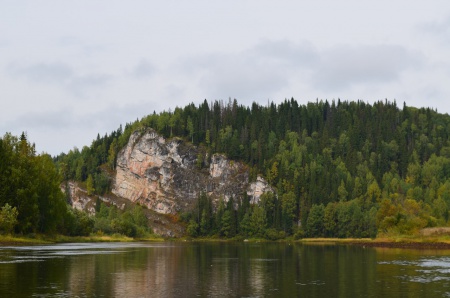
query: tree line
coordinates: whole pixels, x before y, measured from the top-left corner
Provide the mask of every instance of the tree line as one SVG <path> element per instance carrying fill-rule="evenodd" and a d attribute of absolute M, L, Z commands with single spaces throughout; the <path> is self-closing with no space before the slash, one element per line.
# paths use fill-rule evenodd
<path fill-rule="evenodd" d="M 261 173 L 276 190 L 273 198 L 262 200 L 258 206 L 251 206 L 245 202 L 245 194 L 233 200 L 233 209 L 227 201 L 222 207 L 205 207 L 207 203 L 198 203 L 197 216 L 189 215 L 184 216 L 194 235 L 218 234 L 223 235 L 262 233 L 249 228 L 251 220 L 263 222 L 260 226 L 272 234 L 345 237 L 374 236 L 379 231 L 386 233 L 413 233 L 421 228 L 447 224 L 450 199 L 450 145 L 449 141 L 450 117 L 429 108 L 398 107 L 396 102 L 380 101 L 370 104 L 360 101 L 318 101 L 300 105 L 294 98 L 278 104 L 272 102 L 265 105 L 254 103 L 250 107 L 238 104 L 236 100 L 204 102 L 197 106 L 192 103 L 182 108 L 150 114 L 102 137 L 98 136 L 90 147 L 86 146 L 81 150 L 75 149 L 54 158 L 58 168 L 65 178 L 86 182 L 89 177 L 93 192 L 101 193 L 108 192 L 117 154 L 124 147 L 133 131 L 150 127 L 165 137 L 181 137 L 199 147 L 198 166 L 202 168 L 213 153 L 224 153 L 231 159 L 242 161 L 249 166 L 251 180 Z M 221 223 L 227 227 L 222 231 Z"/>
<path fill-rule="evenodd" d="M 141 207 L 137 206 L 131 210 L 122 211 L 112 206 L 107 206 L 99 200 L 96 207 L 96 216 L 93 217 L 84 212 L 73 209 L 68 205 L 68 198 L 61 188 L 63 181 L 64 168 L 57 168 L 51 157 L 47 154 L 36 154 L 35 146 L 28 141 L 25 132 L 19 138 L 8 133 L 0 139 L 0 233 L 9 234 L 13 233 L 25 235 L 37 234 L 60 234 L 74 236 L 86 236 L 92 233 L 102 234 L 120 234 L 132 237 L 143 237 L 152 233 L 148 226 L 148 221 Z"/>
<path fill-rule="evenodd" d="M 67 233 L 71 229 L 70 222 L 73 218 L 72 223 L 76 222 L 67 206 L 64 195 L 60 188 L 59 174 L 51 157 L 46 154 L 36 155 L 34 144 L 30 144 L 24 132 L 19 138 L 7 133 L 0 140 L 0 205 L 5 209 L 2 218 L 17 223 L 3 230 L 3 232 L 32 233 Z"/>

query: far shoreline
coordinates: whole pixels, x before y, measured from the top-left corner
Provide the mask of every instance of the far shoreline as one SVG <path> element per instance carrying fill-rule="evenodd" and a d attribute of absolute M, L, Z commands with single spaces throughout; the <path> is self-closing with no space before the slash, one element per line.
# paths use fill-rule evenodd
<path fill-rule="evenodd" d="M 113 242 L 159 242 L 166 241 L 166 239 L 158 236 L 153 237 L 139 238 L 131 238 L 126 236 L 120 235 L 101 235 L 79 236 L 50 235 L 35 235 L 31 236 L 9 235 L 0 235 L 0 247 L 11 246 L 41 245 L 48 245 L 62 243 L 90 243 Z"/>
<path fill-rule="evenodd" d="M 234 238 L 229 239 L 209 237 L 201 238 L 165 238 L 156 236 L 144 238 L 132 238 L 121 235 L 101 235 L 79 236 L 74 237 L 59 235 L 35 235 L 31 236 L 5 235 L 0 235 L 0 247 L 11 246 L 42 245 L 48 245 L 62 243 L 90 243 L 113 242 L 163 242 L 167 241 L 182 242 L 225 242 L 272 243 L 297 243 L 307 245 L 348 245 L 364 247 L 383 248 L 422 249 L 437 249 L 450 250 L 450 240 L 447 236 L 435 237 L 409 236 L 389 236 L 371 239 L 372 238 L 310 238 L 294 239 L 290 238 L 273 241 L 261 238 L 238 239 Z"/>

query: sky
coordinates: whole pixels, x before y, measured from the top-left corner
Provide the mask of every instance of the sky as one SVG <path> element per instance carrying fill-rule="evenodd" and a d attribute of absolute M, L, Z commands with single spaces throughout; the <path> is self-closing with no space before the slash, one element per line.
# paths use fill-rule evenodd
<path fill-rule="evenodd" d="M 365 1 L 358 0 L 274 1 L 261 0 L 215 1 L 84 0 L 70 1 L 45 0 L 35 1 L 0 0 L 0 136 L 8 132 L 18 136 L 24 131 L 39 153 L 45 152 L 54 156 L 77 147 L 89 146 L 98 134 L 102 136 L 148 114 L 183 107 L 192 102 L 197 105 L 205 101 L 237 99 L 240 104 L 280 102 L 293 97 L 302 104 L 318 100 L 362 100 L 369 103 L 380 100 L 395 100 L 399 106 L 431 107 L 441 113 L 450 113 L 450 6 L 447 1 L 432 0 L 422 1 L 391 0 Z"/>

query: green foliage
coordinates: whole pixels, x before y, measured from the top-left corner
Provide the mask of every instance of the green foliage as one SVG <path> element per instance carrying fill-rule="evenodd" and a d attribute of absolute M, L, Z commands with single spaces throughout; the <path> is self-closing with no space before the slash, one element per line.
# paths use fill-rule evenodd
<path fill-rule="evenodd" d="M 266 218 L 265 213 L 263 208 L 257 205 L 252 207 L 252 211 L 249 222 L 249 230 L 248 232 L 249 236 L 258 237 L 264 237 L 265 235 L 266 223 Z"/>
<path fill-rule="evenodd" d="M 198 236 L 199 225 L 198 224 L 195 220 L 191 219 L 187 227 L 186 231 L 189 236 L 194 237 Z"/>
<path fill-rule="evenodd" d="M 130 210 L 122 211 L 113 206 L 108 206 L 99 200 L 99 209 L 93 221 L 92 231 L 97 233 L 108 234 L 113 234 L 118 233 L 130 237 L 144 237 L 152 233 L 148 226 L 148 220 L 141 206 L 135 206 Z"/>
<path fill-rule="evenodd" d="M 0 232 L 8 234 L 11 234 L 14 230 L 14 228 L 18 222 L 17 220 L 18 212 L 16 208 L 17 207 L 12 207 L 7 203 L 1 208 L 0 215 Z"/>
<path fill-rule="evenodd" d="M 240 234 L 244 236 L 245 237 L 247 237 L 253 234 L 253 233 L 250 221 L 251 221 L 250 216 L 250 212 L 251 211 L 247 210 L 239 224 L 239 228 Z"/>
<path fill-rule="evenodd" d="M 295 194 L 291 191 L 290 192 L 283 194 L 282 198 L 281 199 L 282 215 L 283 225 L 284 231 L 289 234 L 291 234 L 293 228 L 294 220 L 296 217 L 296 212 L 297 210 Z"/>
<path fill-rule="evenodd" d="M 92 233 L 94 226 L 94 219 L 86 213 L 82 211 L 75 209 L 69 209 L 67 214 L 66 221 L 67 230 L 66 233 L 71 236 L 87 236 Z"/>
<path fill-rule="evenodd" d="M 221 220 L 221 224 L 220 233 L 222 236 L 229 237 L 233 236 L 234 233 L 233 228 L 232 220 L 233 220 L 232 216 L 232 212 L 231 210 L 227 210 L 225 211 L 224 212 Z"/>
<path fill-rule="evenodd" d="M 198 227 L 194 229 L 199 236 L 216 235 L 268 235 L 268 231 L 284 231 L 288 236 L 298 231 L 296 223 L 301 222 L 307 234 L 334 237 L 373 237 L 378 231 L 390 233 L 413 233 L 424 226 L 448 224 L 448 207 L 450 203 L 450 116 L 441 114 L 429 108 L 416 109 L 405 105 L 400 110 L 395 102 L 379 101 L 374 103 L 318 100 L 314 103 L 300 104 L 292 98 L 279 104 L 259 105 L 255 102 L 249 107 L 238 104 L 236 100 L 204 102 L 197 106 L 190 104 L 182 108 L 149 115 L 103 137 L 99 137 L 81 151 L 76 148 L 55 158 L 58 169 L 64 178 L 85 181 L 92 176 L 95 193 L 106 193 L 110 186 L 107 169 L 114 169 L 118 153 L 126 144 L 133 131 L 151 128 L 166 137 L 180 137 L 205 150 L 198 155 L 197 166 L 202 169 L 213 153 L 221 153 L 247 164 L 251 182 L 262 173 L 275 189 L 275 194 L 261 198 L 260 206 L 264 217 L 264 229 L 256 231 L 251 221 L 261 212 L 254 206 L 249 206 L 244 193 L 234 199 L 235 206 L 214 206 L 209 198 L 202 197 L 185 222 L 193 220 Z M 26 203 L 28 210 L 19 211 L 20 220 L 33 223 L 39 220 L 30 216 L 39 205 L 31 186 L 16 194 Z M 305 229 L 311 212 L 323 204 L 323 229 L 319 231 Z M 11 177 L 20 176 L 27 167 L 26 163 L 16 168 Z M 0 163 L 0 172 L 6 166 Z M 8 152 L 4 151 L 0 155 L 8 156 Z"/>
<path fill-rule="evenodd" d="M 95 191 L 94 186 L 94 182 L 91 174 L 89 174 L 87 179 L 86 181 L 86 185 L 87 193 L 88 195 L 92 195 L 94 192 Z"/>
<path fill-rule="evenodd" d="M 34 232 L 47 233 L 63 232 L 66 230 L 65 223 L 65 219 L 67 207 L 65 202 L 64 195 L 60 188 L 61 178 L 60 173 L 56 168 L 50 156 L 46 154 L 36 155 L 34 146 L 27 141 L 27 136 L 23 133 L 19 138 L 7 133 L 0 141 L 0 205 L 6 206 L 6 203 L 18 212 L 15 231 L 21 233 L 36 233 Z"/>
<path fill-rule="evenodd" d="M 42 155 L 37 157 L 38 161 L 38 169 L 37 174 L 39 183 L 36 187 L 38 195 L 38 206 L 39 212 L 38 231 L 42 233 L 53 233 L 62 232 L 64 225 L 64 218 L 67 208 L 64 195 L 60 188 L 61 178 L 49 155 Z"/>
<path fill-rule="evenodd" d="M 124 132 L 121 125 L 118 130 L 106 135 L 102 137 L 98 135 L 96 140 L 93 141 L 90 147 L 84 146 L 81 151 L 77 148 L 72 149 L 67 153 L 62 153 L 54 159 L 57 167 L 63 176 L 63 180 L 75 180 L 87 183 L 89 178 L 89 186 L 91 194 L 98 194 L 102 195 L 110 190 L 110 180 L 108 171 L 114 170 L 118 153 L 126 144 L 132 132 L 140 128 L 143 124 L 138 121 L 125 125 L 125 130 Z"/>
<path fill-rule="evenodd" d="M 324 206 L 322 204 L 318 205 L 314 205 L 311 207 L 307 221 L 306 228 L 306 232 L 309 237 L 324 237 L 325 235 L 324 218 L 325 210 Z"/>

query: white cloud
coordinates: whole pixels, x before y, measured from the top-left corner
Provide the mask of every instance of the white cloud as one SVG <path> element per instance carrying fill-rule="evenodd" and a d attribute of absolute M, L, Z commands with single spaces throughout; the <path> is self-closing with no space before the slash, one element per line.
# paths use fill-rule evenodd
<path fill-rule="evenodd" d="M 233 97 L 248 102 L 255 100 L 266 100 L 290 84 L 290 76 L 295 72 L 307 71 L 317 63 L 318 57 L 317 50 L 308 42 L 296 43 L 285 40 L 277 41 L 265 40 L 248 49 L 230 53 L 214 54 L 192 57 L 188 58 L 182 65 L 183 71 L 189 75 L 196 74 L 198 78 L 198 85 L 201 90 L 205 90 L 205 96 L 213 99 Z"/>
<path fill-rule="evenodd" d="M 193 78 L 198 89 L 202 91 L 206 98 L 214 99 L 231 97 L 236 98 L 244 103 L 250 103 L 254 100 L 265 100 L 269 99 L 282 100 L 281 95 L 288 97 L 306 97 L 311 100 L 323 94 L 332 98 L 338 97 L 337 92 L 343 96 L 348 95 L 350 99 L 356 94 L 356 99 L 367 97 L 384 99 L 401 93 L 388 91 L 398 87 L 405 73 L 419 73 L 426 63 L 426 57 L 420 52 L 408 49 L 404 46 L 392 44 L 370 45 L 338 45 L 320 50 L 308 41 L 296 42 L 285 40 L 270 40 L 266 39 L 252 47 L 244 50 L 228 53 L 211 53 L 207 55 L 190 57 L 180 64 L 181 71 Z"/>
<path fill-rule="evenodd" d="M 151 77 L 156 71 L 156 67 L 148 61 L 145 59 L 141 59 L 133 69 L 131 73 L 131 75 L 135 78 L 141 79 Z"/>
<path fill-rule="evenodd" d="M 248 52 L 248 55 L 254 55 L 258 56 L 262 59 L 268 59 L 265 61 L 270 62 L 277 64 L 274 66 L 281 66 L 289 69 L 298 67 L 302 68 L 314 66 L 319 58 L 317 49 L 309 42 L 304 41 L 300 43 L 295 43 L 286 39 L 284 40 L 265 40 L 261 42 Z"/>
<path fill-rule="evenodd" d="M 22 78 L 26 79 L 29 83 L 54 85 L 58 87 L 62 88 L 71 94 L 77 97 L 85 97 L 89 91 L 95 88 L 103 87 L 114 78 L 113 75 L 98 73 L 77 74 L 71 66 L 65 63 L 59 62 L 46 63 L 42 62 L 40 63 L 33 64 L 26 66 L 20 66 L 16 63 L 12 63 L 7 67 L 7 71 L 12 77 L 20 79 Z"/>
<path fill-rule="evenodd" d="M 312 84 L 320 90 L 347 90 L 353 86 L 359 84 L 369 85 L 376 84 L 390 83 L 399 79 L 403 71 L 410 69 L 417 69 L 422 62 L 423 58 L 421 54 L 415 53 L 399 45 L 368 45 L 364 46 L 340 46 L 331 48 L 321 53 L 321 59 L 320 64 L 311 78 Z"/>
<path fill-rule="evenodd" d="M 33 112 L 27 112 L 17 116 L 16 118 L 5 125 L 5 126 L 16 127 L 20 127 L 20 130 L 24 131 L 30 128 L 36 129 L 49 130 L 49 129 L 54 130 L 66 129 L 73 125 L 73 112 L 68 109 L 63 109 L 61 110 L 56 110 Z"/>
<path fill-rule="evenodd" d="M 67 82 L 67 80 L 71 79 L 74 75 L 72 68 L 68 65 L 64 63 L 58 62 L 54 62 L 50 63 L 38 63 L 26 66 L 20 66 L 16 63 L 10 64 L 7 69 L 13 76 L 19 77 L 23 77 L 32 82 L 41 83 L 55 83 L 59 84 Z"/>
<path fill-rule="evenodd" d="M 71 81 L 67 84 L 67 88 L 71 93 L 77 97 L 82 98 L 88 97 L 92 98 L 92 93 L 90 96 L 89 93 L 102 88 L 106 88 L 108 83 L 109 83 L 114 79 L 114 75 L 105 74 L 101 74 L 91 73 L 93 74 L 82 75 L 73 77 Z"/>
<path fill-rule="evenodd" d="M 441 20 L 437 20 L 431 21 L 418 25 L 418 28 L 423 32 L 422 36 L 430 36 L 430 35 L 436 39 L 440 43 L 446 44 L 449 45 L 450 43 L 450 16 L 447 16 L 447 17 Z"/>

